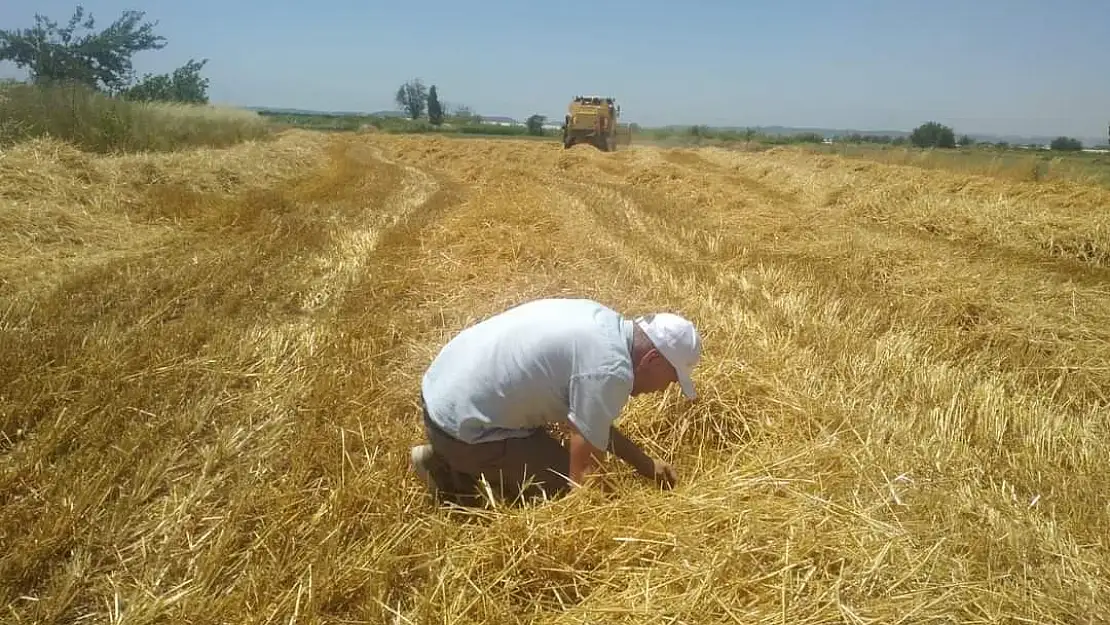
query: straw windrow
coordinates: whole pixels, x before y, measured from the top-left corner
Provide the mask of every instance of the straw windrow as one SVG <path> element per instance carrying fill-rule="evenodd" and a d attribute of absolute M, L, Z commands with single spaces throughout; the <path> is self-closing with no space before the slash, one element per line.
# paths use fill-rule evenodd
<path fill-rule="evenodd" d="M 1110 610 L 1106 586 L 1109 365 L 1105 356 L 1110 322 L 1107 191 L 1070 183 L 1026 184 L 778 150 L 762 153 L 636 148 L 611 154 L 526 141 L 456 140 L 382 134 L 327 136 L 301 132 L 263 144 L 161 156 L 94 157 L 42 140 L 0 157 L 0 358 L 6 364 L 0 390 L 0 599 L 11 622 L 720 623 L 1092 622 Z M 407 467 L 408 449 L 421 437 L 416 401 L 420 372 L 443 342 L 465 325 L 526 299 L 549 295 L 592 296 L 630 314 L 668 308 L 691 316 L 705 335 L 705 358 L 695 377 L 702 398 L 689 405 L 675 393 L 631 401 L 620 424 L 650 452 L 674 462 L 682 482 L 674 492 L 657 493 L 613 458 L 608 465 L 616 495 L 587 491 L 539 507 L 462 513 L 433 509 Z"/>

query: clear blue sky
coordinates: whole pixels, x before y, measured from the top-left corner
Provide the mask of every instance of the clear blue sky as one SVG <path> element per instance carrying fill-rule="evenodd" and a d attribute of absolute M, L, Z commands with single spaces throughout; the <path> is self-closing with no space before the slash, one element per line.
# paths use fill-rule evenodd
<path fill-rule="evenodd" d="M 535 112 L 559 118 L 572 94 L 612 94 L 622 103 L 625 119 L 646 124 L 775 125 L 907 130 L 931 118 L 951 125 L 959 132 L 1067 135 L 1105 140 L 1110 113 L 1110 0 L 800 0 L 578 1 L 536 3 L 487 0 L 441 2 L 426 0 L 380 2 L 364 0 L 155 0 L 149 1 L 87 0 L 84 5 L 104 27 L 127 8 L 142 9 L 169 41 L 165 49 L 136 56 L 138 71 L 168 72 L 191 57 L 209 57 L 210 95 L 215 102 L 315 109 L 371 111 L 396 108 L 391 98 L 402 81 L 418 76 L 436 85 L 444 101 L 468 105 L 480 114 L 526 117 Z M 64 23 L 76 5 L 59 0 L 9 0 L 0 4 L 0 27 L 30 27 L 36 10 Z M 22 76 L 9 65 L 0 74 Z"/>

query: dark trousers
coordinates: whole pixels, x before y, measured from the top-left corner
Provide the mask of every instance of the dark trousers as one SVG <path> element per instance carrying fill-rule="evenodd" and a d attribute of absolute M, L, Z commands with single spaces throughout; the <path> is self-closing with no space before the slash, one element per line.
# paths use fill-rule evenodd
<path fill-rule="evenodd" d="M 478 497 L 479 479 L 484 476 L 498 498 L 514 500 L 522 496 L 526 498 L 545 495 L 550 498 L 568 491 L 569 461 L 569 450 L 542 429 L 538 429 L 528 436 L 473 444 L 456 439 L 444 431 L 432 421 L 421 397 L 426 436 L 436 455 L 445 465 L 443 474 L 436 477 L 442 490 L 453 493 L 455 498 L 471 501 Z"/>

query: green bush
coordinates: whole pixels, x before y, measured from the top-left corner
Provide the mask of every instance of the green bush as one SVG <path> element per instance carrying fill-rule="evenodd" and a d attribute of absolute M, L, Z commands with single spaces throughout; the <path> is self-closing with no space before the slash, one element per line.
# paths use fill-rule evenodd
<path fill-rule="evenodd" d="M 1052 150 L 1059 151 L 1080 151 L 1084 148 L 1080 140 L 1071 137 L 1061 136 L 1052 140 L 1050 146 Z"/>

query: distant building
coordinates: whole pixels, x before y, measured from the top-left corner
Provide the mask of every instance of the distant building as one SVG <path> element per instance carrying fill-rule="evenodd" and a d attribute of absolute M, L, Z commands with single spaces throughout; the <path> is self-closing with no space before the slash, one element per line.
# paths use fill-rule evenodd
<path fill-rule="evenodd" d="M 527 125 L 510 117 L 500 116 L 487 116 L 483 115 L 480 119 L 480 123 L 485 124 L 503 126 L 524 126 Z"/>
<path fill-rule="evenodd" d="M 528 123 L 505 116 L 487 116 L 481 115 L 479 123 L 483 124 L 513 127 L 526 127 Z M 563 122 L 561 117 L 557 119 L 548 116 L 543 123 L 542 128 L 548 130 L 561 130 Z"/>

